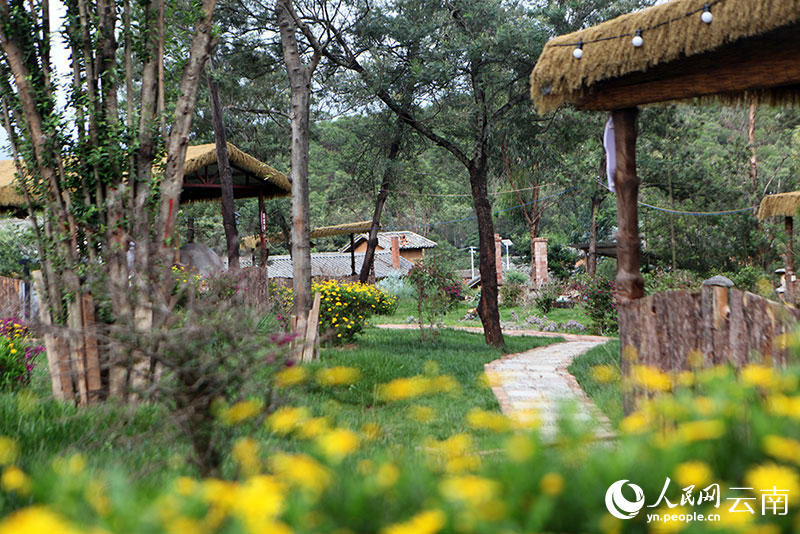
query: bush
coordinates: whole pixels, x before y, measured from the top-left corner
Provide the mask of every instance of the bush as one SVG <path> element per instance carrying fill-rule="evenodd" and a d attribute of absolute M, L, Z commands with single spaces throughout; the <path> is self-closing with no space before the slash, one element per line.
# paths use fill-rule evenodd
<path fill-rule="evenodd" d="M 407 275 L 407 279 L 415 291 L 415 297 L 417 301 L 418 321 L 423 340 L 425 339 L 425 322 L 431 331 L 438 325 L 441 319 L 448 311 L 454 307 L 461 298 L 461 283 L 454 277 L 452 273 L 444 268 L 438 257 L 432 256 L 413 266 Z"/>
<path fill-rule="evenodd" d="M 408 284 L 404 275 L 401 272 L 393 271 L 386 277 L 376 283 L 376 286 L 386 293 L 392 294 L 398 299 L 409 299 L 414 297 L 414 289 Z"/>
<path fill-rule="evenodd" d="M 618 328 L 618 319 L 616 307 L 614 282 L 604 278 L 596 277 L 587 279 L 580 286 L 581 295 L 585 310 L 591 321 L 590 332 L 605 335 L 617 332 Z"/>
<path fill-rule="evenodd" d="M 547 314 L 552 310 L 553 306 L 563 290 L 563 285 L 555 279 L 550 279 L 535 292 L 533 298 L 534 306 L 543 314 Z"/>
<path fill-rule="evenodd" d="M 0 322 L 0 391 L 6 391 L 15 390 L 29 384 L 37 356 L 44 352 L 44 348 L 32 342 L 29 330 L 20 319 L 13 317 L 7 317 Z"/>
<path fill-rule="evenodd" d="M 319 324 L 321 336 L 334 343 L 342 343 L 351 341 L 361 333 L 372 315 L 389 315 L 393 313 L 397 304 L 396 297 L 383 291 L 378 287 L 368 284 L 341 282 L 334 279 L 312 283 L 312 293 L 321 293 Z M 292 303 L 292 289 L 282 288 L 275 293 L 282 310 L 279 316 L 282 319 L 291 315 Z"/>
<path fill-rule="evenodd" d="M 673 290 L 679 290 L 698 291 L 704 278 L 692 271 L 684 270 L 669 271 L 657 270 L 643 275 L 645 283 L 645 293 L 649 295 L 657 292 L 661 292 Z"/>

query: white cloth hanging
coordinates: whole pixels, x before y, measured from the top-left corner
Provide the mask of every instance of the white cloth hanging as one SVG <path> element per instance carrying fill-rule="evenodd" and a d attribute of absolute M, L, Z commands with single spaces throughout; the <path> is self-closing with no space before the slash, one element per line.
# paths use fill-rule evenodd
<path fill-rule="evenodd" d="M 609 117 L 604 129 L 603 143 L 606 154 L 606 167 L 608 187 L 611 192 L 616 192 L 615 183 L 616 161 L 615 139 L 613 118 Z"/>

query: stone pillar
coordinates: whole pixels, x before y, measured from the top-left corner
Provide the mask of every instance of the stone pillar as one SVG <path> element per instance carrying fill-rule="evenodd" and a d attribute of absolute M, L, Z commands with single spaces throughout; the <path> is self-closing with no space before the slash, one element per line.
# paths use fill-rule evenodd
<path fill-rule="evenodd" d="M 495 258 L 497 277 L 497 283 L 501 284 L 503 280 L 502 261 L 502 240 L 499 234 L 494 234 L 495 244 Z"/>
<path fill-rule="evenodd" d="M 401 240 L 396 236 L 391 238 L 392 265 L 393 269 L 400 269 L 400 246 L 399 241 Z"/>
<path fill-rule="evenodd" d="M 541 287 L 548 279 L 547 241 L 547 238 L 540 237 L 534 239 L 535 267 L 536 265 L 536 283 L 537 287 Z"/>

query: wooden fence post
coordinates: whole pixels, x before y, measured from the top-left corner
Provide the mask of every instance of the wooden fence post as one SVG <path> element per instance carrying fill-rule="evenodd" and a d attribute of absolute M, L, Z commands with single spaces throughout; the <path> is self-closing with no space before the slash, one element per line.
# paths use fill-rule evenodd
<path fill-rule="evenodd" d="M 44 330 L 43 339 L 46 351 L 51 379 L 51 384 L 54 398 L 58 400 L 73 400 L 73 386 L 66 346 L 63 339 L 55 335 L 52 330 L 52 319 L 43 281 L 42 271 L 34 271 L 31 273 L 39 298 L 39 316 Z"/>

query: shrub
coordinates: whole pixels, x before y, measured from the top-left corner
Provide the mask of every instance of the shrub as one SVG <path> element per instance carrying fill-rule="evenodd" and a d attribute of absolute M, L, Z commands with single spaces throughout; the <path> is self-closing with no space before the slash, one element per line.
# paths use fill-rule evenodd
<path fill-rule="evenodd" d="M 650 273 L 646 273 L 643 275 L 645 283 L 645 292 L 649 295 L 657 292 L 661 292 L 673 290 L 679 290 L 698 291 L 702 283 L 703 278 L 695 272 L 686 270 L 666 271 L 660 269 Z"/>
<path fill-rule="evenodd" d="M 535 292 L 533 298 L 534 305 L 541 313 L 546 314 L 552 310 L 553 306 L 563 290 L 563 285 L 555 279 L 550 279 Z"/>
<path fill-rule="evenodd" d="M 29 330 L 22 321 L 14 317 L 7 317 L 0 322 L 0 391 L 14 390 L 30 383 L 31 374 L 35 364 L 36 357 L 44 351 L 43 347 L 32 343 Z"/>
<path fill-rule="evenodd" d="M 448 311 L 454 307 L 461 298 L 461 284 L 452 274 L 444 268 L 441 262 L 436 257 L 432 256 L 419 263 L 415 264 L 406 276 L 408 281 L 414 289 L 417 302 L 419 328 L 423 339 L 425 339 L 425 322 L 433 332 L 434 327 L 439 324 L 440 320 Z"/>
<path fill-rule="evenodd" d="M 376 286 L 385 292 L 393 295 L 399 299 L 406 299 L 413 298 L 414 294 L 414 290 L 407 282 L 405 276 L 401 273 L 396 271 L 389 274 L 389 275 L 376 283 Z"/>
<path fill-rule="evenodd" d="M 342 282 L 335 280 L 327 280 L 312 283 L 312 293 L 321 293 L 319 324 L 321 336 L 334 343 L 342 343 L 351 341 L 361 333 L 372 315 L 389 315 L 394 312 L 397 304 L 397 298 L 375 286 L 367 284 Z M 288 288 L 281 288 L 274 292 L 281 311 L 278 316 L 282 319 L 291 315 L 292 303 L 292 290 Z"/>
<path fill-rule="evenodd" d="M 512 307 L 520 305 L 524 296 L 524 286 L 527 281 L 527 277 L 522 273 L 518 271 L 509 271 L 504 274 L 504 279 L 502 284 L 499 289 L 502 306 Z"/>
<path fill-rule="evenodd" d="M 618 331 L 618 322 L 615 298 L 614 282 L 604 278 L 596 277 L 587 279 L 580 287 L 585 310 L 591 321 L 589 330 L 593 333 L 602 334 L 610 334 Z"/>

